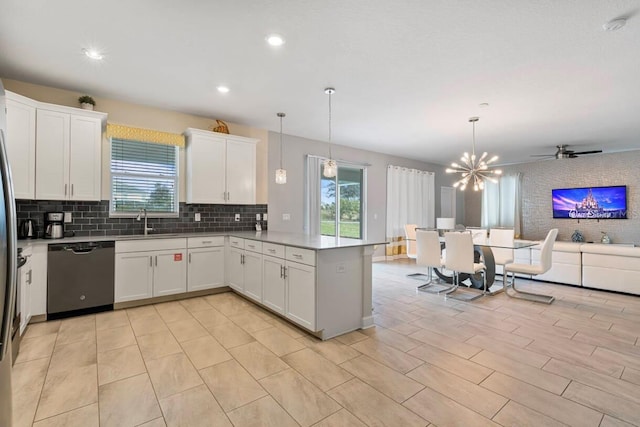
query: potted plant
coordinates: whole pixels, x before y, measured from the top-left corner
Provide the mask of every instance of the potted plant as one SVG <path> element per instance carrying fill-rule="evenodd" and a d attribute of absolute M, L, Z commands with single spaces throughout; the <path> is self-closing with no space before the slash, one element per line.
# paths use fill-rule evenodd
<path fill-rule="evenodd" d="M 93 110 L 95 105 L 95 101 L 91 96 L 87 95 L 83 95 L 78 98 L 78 101 L 83 109 L 92 110 Z"/>

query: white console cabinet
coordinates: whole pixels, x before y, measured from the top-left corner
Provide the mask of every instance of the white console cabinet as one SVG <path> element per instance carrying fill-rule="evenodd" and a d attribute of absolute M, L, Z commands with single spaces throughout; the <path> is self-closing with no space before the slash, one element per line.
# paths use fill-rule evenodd
<path fill-rule="evenodd" d="M 256 139 L 242 137 L 189 128 L 184 132 L 187 138 L 186 153 L 187 171 L 186 175 L 187 187 L 186 203 L 245 204 L 255 204 L 256 200 Z"/>

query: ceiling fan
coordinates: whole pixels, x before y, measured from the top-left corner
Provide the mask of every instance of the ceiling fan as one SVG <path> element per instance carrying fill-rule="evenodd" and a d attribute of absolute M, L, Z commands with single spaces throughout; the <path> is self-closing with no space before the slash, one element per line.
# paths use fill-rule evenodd
<path fill-rule="evenodd" d="M 557 150 L 555 154 L 539 155 L 532 155 L 532 157 L 543 157 L 550 158 L 554 157 L 557 159 L 576 158 L 581 155 L 593 154 L 602 153 L 602 150 L 578 151 L 570 150 L 568 149 L 569 145 L 564 144 L 560 145 L 557 145 Z"/>

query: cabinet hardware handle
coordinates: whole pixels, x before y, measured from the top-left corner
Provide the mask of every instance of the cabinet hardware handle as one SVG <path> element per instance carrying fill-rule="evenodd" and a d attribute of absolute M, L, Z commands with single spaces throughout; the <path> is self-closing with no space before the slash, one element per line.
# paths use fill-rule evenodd
<path fill-rule="evenodd" d="M 280 265 L 280 278 L 283 278 L 283 267 L 284 266 Z"/>
<path fill-rule="evenodd" d="M 287 273 L 288 267 L 283 267 L 283 273 L 284 271 L 283 278 L 286 279 L 287 277 Z"/>
<path fill-rule="evenodd" d="M 64 189 L 64 194 L 66 197 L 67 193 L 68 184 L 65 184 Z"/>
<path fill-rule="evenodd" d="M 74 184 L 71 184 L 71 196 L 75 195 L 74 194 Z"/>
<path fill-rule="evenodd" d="M 202 241 L 202 244 L 210 244 L 213 242 L 211 241 Z"/>
<path fill-rule="evenodd" d="M 155 256 L 155 266 L 159 265 L 158 264 L 158 256 Z"/>
<path fill-rule="evenodd" d="M 303 256 L 300 254 L 294 254 L 296 253 L 292 254 L 295 258 L 300 259 L 302 259 Z"/>
<path fill-rule="evenodd" d="M 188 262 L 191 263 L 191 255 L 193 254 L 189 253 L 188 258 Z"/>
<path fill-rule="evenodd" d="M 27 274 L 28 276 L 27 282 L 30 286 L 32 283 L 32 270 L 29 270 Z"/>
<path fill-rule="evenodd" d="M 268 252 L 273 253 L 277 252 L 274 250 L 276 249 L 268 249 Z"/>
<path fill-rule="evenodd" d="M 150 267 L 153 267 L 153 257 L 151 256 L 149 257 L 150 261 Z"/>

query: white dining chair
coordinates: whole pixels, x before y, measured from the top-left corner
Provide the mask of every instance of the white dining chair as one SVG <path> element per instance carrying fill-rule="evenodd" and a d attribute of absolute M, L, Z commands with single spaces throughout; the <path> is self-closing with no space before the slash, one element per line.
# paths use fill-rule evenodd
<path fill-rule="evenodd" d="M 453 285 L 444 287 L 440 282 L 433 281 L 433 268 L 442 268 L 445 264 L 441 249 L 441 244 L 439 240 L 439 234 L 437 230 L 417 230 L 416 234 L 417 250 L 417 256 L 416 261 L 417 265 L 428 267 L 429 282 L 417 287 L 418 290 L 434 293 L 446 293 Z"/>
<path fill-rule="evenodd" d="M 417 255 L 416 233 L 416 229 L 417 225 L 415 224 L 406 224 L 405 227 L 406 252 L 407 257 L 411 259 L 416 259 Z"/>
<path fill-rule="evenodd" d="M 515 273 L 538 275 L 546 272 L 552 267 L 552 254 L 553 244 L 557 237 L 558 229 L 551 229 L 548 233 L 541 246 L 540 257 L 540 264 L 507 263 L 504 267 L 503 284 L 506 294 L 511 297 L 549 304 L 555 300 L 553 296 L 521 291 L 517 291 L 515 284 Z M 507 278 L 509 271 L 512 275 L 511 288 L 513 289 L 513 293 L 507 291 Z"/>
<path fill-rule="evenodd" d="M 508 263 L 512 263 L 514 259 L 514 252 L 513 248 L 514 242 L 514 229 L 498 228 L 494 228 L 490 230 L 489 236 L 489 240 L 492 247 L 491 248 L 494 258 L 494 263 L 503 267 Z"/>
<path fill-rule="evenodd" d="M 472 236 L 469 232 L 450 232 L 445 234 L 445 245 L 447 252 L 445 260 L 445 267 L 454 272 L 454 285 L 450 291 L 446 292 L 448 294 L 456 290 L 459 286 L 459 273 L 475 274 L 479 272 L 483 273 L 484 286 L 483 287 L 483 293 L 472 294 L 468 294 L 457 296 L 452 296 L 452 298 L 466 301 L 470 301 L 480 297 L 487 293 L 486 268 L 484 263 L 478 263 L 474 262 L 474 250 Z"/>
<path fill-rule="evenodd" d="M 470 228 L 468 226 L 465 230 L 470 231 L 472 238 L 474 244 L 482 244 L 486 243 L 487 239 L 487 229 L 479 228 Z"/>

